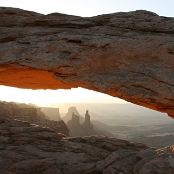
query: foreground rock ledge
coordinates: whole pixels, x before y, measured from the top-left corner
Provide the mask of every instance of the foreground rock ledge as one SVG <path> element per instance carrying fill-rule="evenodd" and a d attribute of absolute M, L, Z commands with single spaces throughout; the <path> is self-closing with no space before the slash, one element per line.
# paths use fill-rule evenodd
<path fill-rule="evenodd" d="M 0 114 L 0 174 L 37 174 L 35 173 L 43 174 L 109 174 L 114 174 L 118 173 L 127 174 L 174 174 L 174 158 L 173 147 L 169 147 L 157 150 L 140 143 L 134 143 L 124 140 L 113 138 L 109 138 L 102 136 L 79 137 L 73 138 L 68 138 L 61 134 L 59 134 L 48 128 L 13 119 L 6 115 Z"/>
<path fill-rule="evenodd" d="M 116 13 L 87 18 L 56 13 L 47 15 L 17 9 L 1 7 L 0 10 L 0 84 L 3 85 L 35 89 L 68 89 L 74 87 L 83 87 L 121 98 L 127 101 L 159 111 L 169 113 L 167 114 L 174 118 L 174 18 L 161 17 L 151 12 L 143 11 L 137 11 L 125 13 Z"/>

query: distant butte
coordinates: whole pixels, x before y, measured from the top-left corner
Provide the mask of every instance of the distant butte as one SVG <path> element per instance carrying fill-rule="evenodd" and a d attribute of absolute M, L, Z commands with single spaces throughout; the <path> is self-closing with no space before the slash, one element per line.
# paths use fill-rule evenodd
<path fill-rule="evenodd" d="M 125 13 L 116 13 L 87 18 L 56 13 L 47 15 L 44 15 L 19 9 L 0 7 L 0 84 L 15 87 L 37 89 L 57 89 L 61 88 L 66 89 L 74 87 L 81 87 L 108 94 L 112 96 L 121 98 L 127 101 L 159 111 L 168 113 L 169 116 L 174 117 L 174 18 L 161 17 L 154 13 L 146 11 L 137 11 Z"/>

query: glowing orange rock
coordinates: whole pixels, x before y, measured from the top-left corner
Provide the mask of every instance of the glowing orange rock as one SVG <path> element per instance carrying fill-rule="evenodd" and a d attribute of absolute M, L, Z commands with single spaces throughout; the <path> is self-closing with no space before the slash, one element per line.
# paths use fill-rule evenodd
<path fill-rule="evenodd" d="M 67 15 L 56 13 L 48 15 L 44 15 L 13 8 L 0 8 L 0 84 L 10 86 L 14 86 L 22 88 L 43 89 L 52 89 L 78 87 L 83 87 L 118 97 L 130 102 L 156 110 L 167 113 L 174 118 L 174 23 L 174 18 L 161 17 L 151 12 L 143 11 L 138 11 L 126 13 L 119 13 L 104 15 L 88 18 Z"/>

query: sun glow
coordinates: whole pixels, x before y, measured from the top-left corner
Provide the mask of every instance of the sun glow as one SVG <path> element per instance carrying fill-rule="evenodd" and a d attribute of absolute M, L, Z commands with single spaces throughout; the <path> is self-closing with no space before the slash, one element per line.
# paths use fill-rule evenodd
<path fill-rule="evenodd" d="M 25 89 L 13 88 L 15 87 L 0 86 L 0 100 L 9 102 L 11 101 L 23 103 L 32 103 L 36 104 L 40 106 L 48 106 L 52 103 L 126 103 L 126 101 L 104 94 L 90 90 L 85 89 L 81 88 L 73 88 L 70 90 L 62 90 L 64 89 L 56 90 L 37 90 Z"/>

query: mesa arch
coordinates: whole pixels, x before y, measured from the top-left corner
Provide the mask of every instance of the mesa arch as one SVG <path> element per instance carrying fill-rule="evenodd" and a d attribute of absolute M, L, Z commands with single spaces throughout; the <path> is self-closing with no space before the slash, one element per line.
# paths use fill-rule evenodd
<path fill-rule="evenodd" d="M 19 9 L 0 7 L 0 84 L 15 87 L 37 89 L 57 89 L 62 88 L 66 89 L 74 87 L 83 87 L 118 97 L 130 102 L 159 111 L 168 113 L 169 116 L 174 117 L 174 18 L 161 17 L 151 12 L 143 11 L 137 11 L 125 13 L 116 13 L 87 18 L 56 13 L 47 15 L 44 15 Z"/>

